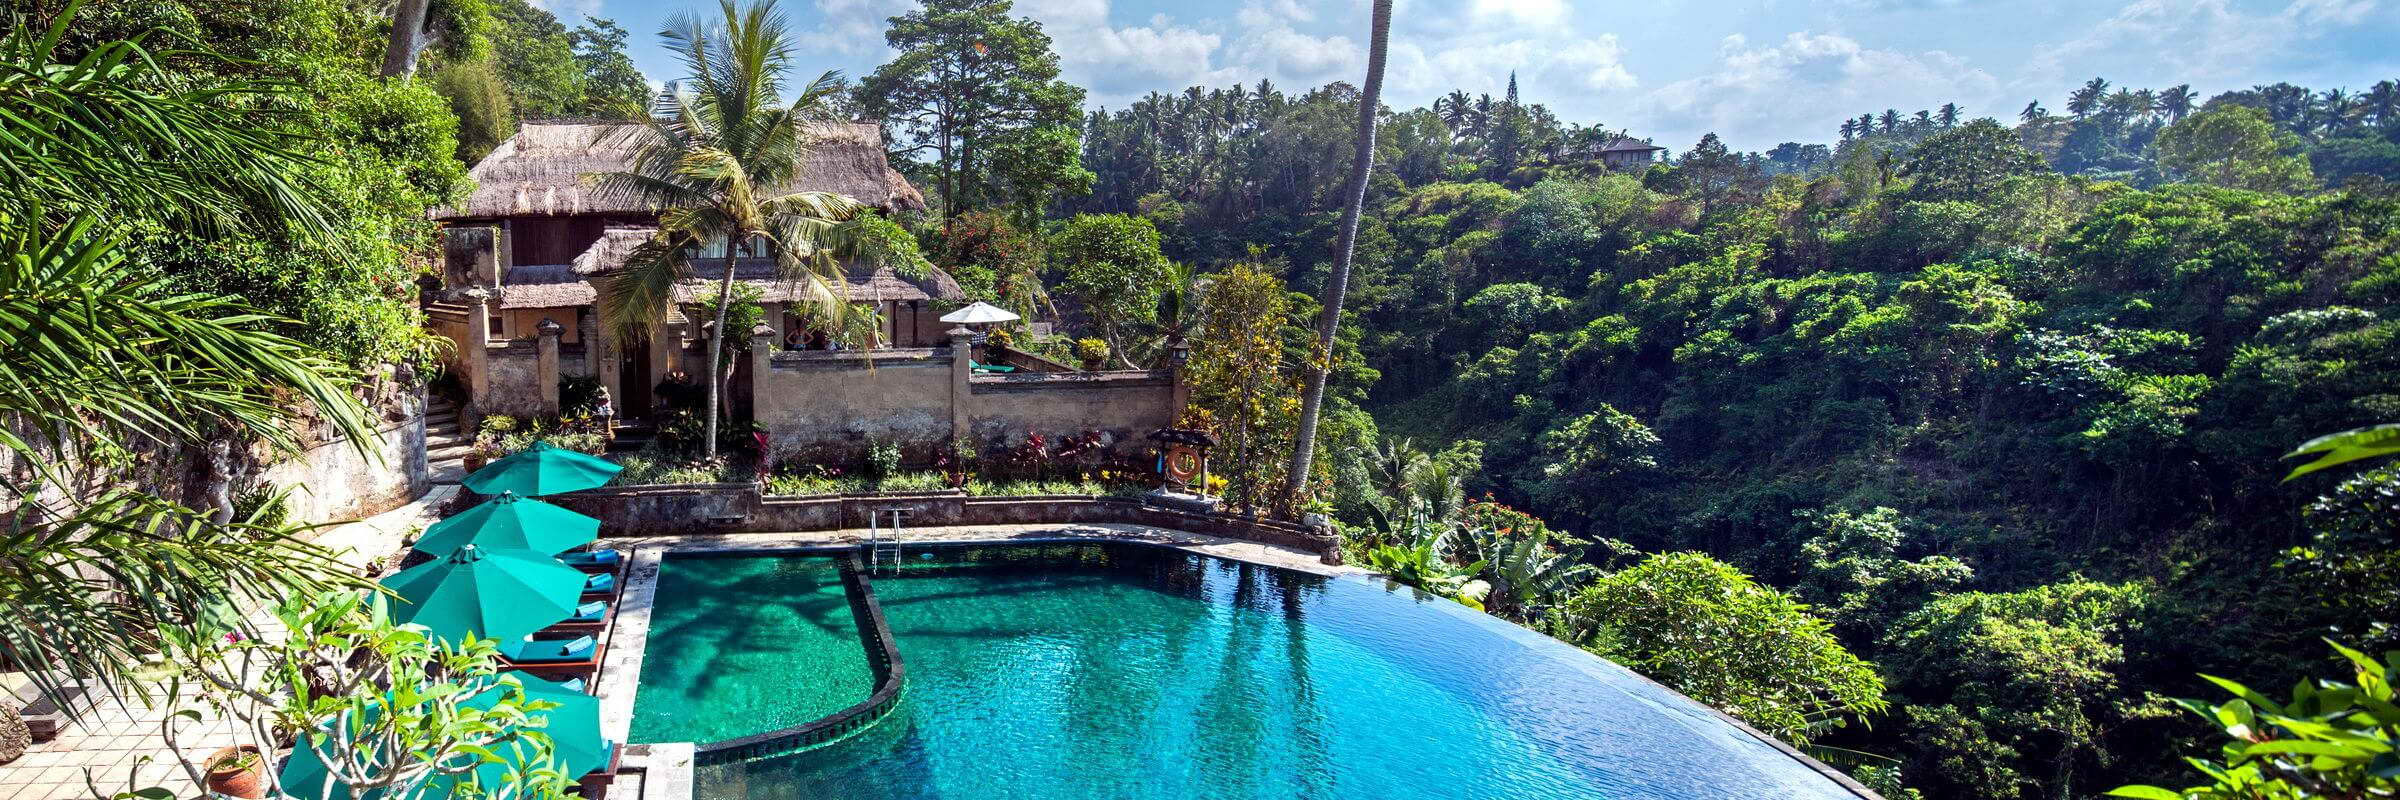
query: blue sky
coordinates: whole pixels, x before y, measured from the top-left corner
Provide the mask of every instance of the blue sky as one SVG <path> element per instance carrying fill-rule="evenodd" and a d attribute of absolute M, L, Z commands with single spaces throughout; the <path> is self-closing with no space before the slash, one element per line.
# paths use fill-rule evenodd
<path fill-rule="evenodd" d="M 1452 88 L 1499 94 L 1513 69 L 1528 101 L 1546 103 L 1568 121 L 1629 129 L 1678 150 L 1714 130 L 1736 148 L 1761 150 L 1785 140 L 1829 141 L 1842 119 L 1894 106 L 1905 112 L 1957 101 L 1972 115 L 2010 117 L 2030 99 L 2059 110 L 2070 88 L 2098 74 L 2119 85 L 2161 87 L 2187 82 L 2204 95 L 2283 79 L 2313 88 L 2364 87 L 2400 73 L 2400 0 L 1745 0 L 1717 3 L 1548 0 L 1398 0 L 1386 103 L 1401 108 L 1423 105 Z M 1042 21 L 1061 55 L 1067 79 L 1089 89 L 1091 106 L 1119 107 L 1149 91 L 1270 79 L 1290 91 L 1364 75 L 1366 0 L 1017 0 L 1017 14 Z M 916 6 L 915 0 L 782 0 L 785 10 L 806 36 L 804 67 L 864 75 L 886 60 L 885 19 Z M 635 62 L 654 81 L 676 77 L 673 57 L 656 44 L 659 25 L 677 9 L 715 11 L 713 1 L 537 0 L 572 25 L 585 13 L 614 19 L 633 33 Z"/>

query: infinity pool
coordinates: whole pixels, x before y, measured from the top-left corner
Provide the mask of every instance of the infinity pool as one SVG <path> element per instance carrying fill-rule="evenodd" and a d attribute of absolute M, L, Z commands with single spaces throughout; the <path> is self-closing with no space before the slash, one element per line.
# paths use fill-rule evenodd
<path fill-rule="evenodd" d="M 700 770 L 703 798 L 838 798 L 849 800 L 960 798 L 1377 798 L 1383 800 L 1650 798 L 1852 798 L 1842 787 L 1698 706 L 1597 658 L 1468 609 L 1368 579 L 1323 577 L 1137 545 L 1065 545 L 912 551 L 901 574 L 873 579 L 908 672 L 901 708 L 865 734 L 803 754 Z M 831 710 L 866 697 L 865 659 L 822 557 L 670 558 L 663 570 L 634 729 L 636 741 L 708 741 L 770 730 Z"/>

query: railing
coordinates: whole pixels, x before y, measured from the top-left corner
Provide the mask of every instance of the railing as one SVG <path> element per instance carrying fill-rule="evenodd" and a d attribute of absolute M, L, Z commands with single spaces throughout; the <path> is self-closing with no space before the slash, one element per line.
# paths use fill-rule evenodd
<path fill-rule="evenodd" d="M 871 579 L 855 553 L 844 560 L 841 576 L 866 653 L 875 687 L 866 700 L 820 719 L 792 727 L 695 746 L 695 756 L 698 764 L 713 765 L 771 757 L 814 748 L 865 730 L 888 715 L 898 705 L 905 680 L 905 668 L 872 587 Z"/>

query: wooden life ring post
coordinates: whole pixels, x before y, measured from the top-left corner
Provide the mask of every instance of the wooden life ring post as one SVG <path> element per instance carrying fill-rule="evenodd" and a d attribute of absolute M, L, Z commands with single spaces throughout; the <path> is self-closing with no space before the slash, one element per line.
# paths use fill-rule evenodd
<path fill-rule="evenodd" d="M 1148 438 L 1161 444 L 1156 468 L 1163 481 L 1163 488 L 1169 491 L 1185 490 L 1204 499 L 1208 494 L 1208 453 L 1217 443 L 1215 437 L 1204 431 L 1193 429 L 1165 428 L 1149 434 Z"/>

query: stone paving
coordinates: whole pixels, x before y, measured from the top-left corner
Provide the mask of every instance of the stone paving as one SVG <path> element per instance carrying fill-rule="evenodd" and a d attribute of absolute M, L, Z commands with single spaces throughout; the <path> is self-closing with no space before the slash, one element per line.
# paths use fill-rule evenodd
<path fill-rule="evenodd" d="M 102 797 L 135 788 L 162 787 L 183 798 L 201 795 L 162 735 L 161 726 L 177 709 L 152 705 L 135 696 L 100 698 L 80 719 L 63 724 L 57 737 L 32 745 L 24 756 L 0 767 L 0 800 L 51 800 Z M 377 574 L 401 548 L 402 538 L 438 519 L 436 511 L 458 488 L 446 485 L 405 506 L 377 516 L 317 530 L 310 540 L 334 552 L 343 563 L 363 573 Z M 180 720 L 175 725 L 175 743 L 196 763 L 222 747 L 253 741 L 237 720 L 213 717 L 204 708 L 202 721 Z M 0 679 L 19 705 L 35 696 L 29 680 L 19 673 L 4 673 Z M 270 617 L 260 613 L 250 619 L 266 636 L 280 633 Z"/>

